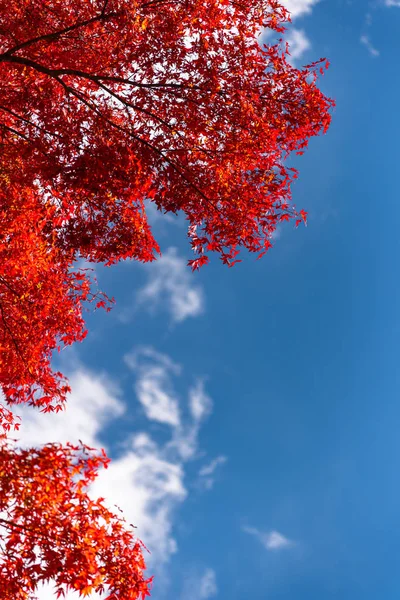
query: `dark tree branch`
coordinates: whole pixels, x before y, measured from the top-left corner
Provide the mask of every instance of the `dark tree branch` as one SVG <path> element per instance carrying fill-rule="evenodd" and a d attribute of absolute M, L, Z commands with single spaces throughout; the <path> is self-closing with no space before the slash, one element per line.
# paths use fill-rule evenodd
<path fill-rule="evenodd" d="M 11 48 L 0 56 L 9 56 L 22 49 L 33 44 L 44 41 L 53 41 L 66 34 L 79 28 L 84 27 L 99 21 L 105 21 L 113 18 L 121 14 L 117 12 L 105 14 L 104 12 L 108 2 L 107 0 L 104 6 L 101 14 L 84 21 L 79 22 L 69 26 L 61 30 L 47 34 L 41 35 L 21 43 Z"/>
<path fill-rule="evenodd" d="M 31 59 L 24 57 L 15 56 L 7 54 L 2 54 L 0 57 L 0 62 L 9 62 L 23 65 L 31 67 L 40 72 L 58 79 L 63 75 L 68 75 L 75 76 L 93 81 L 93 82 L 98 83 L 101 81 L 109 81 L 117 83 L 121 83 L 135 87 L 152 89 L 153 88 L 166 88 L 192 90 L 210 91 L 199 86 L 186 86 L 182 84 L 170 83 L 162 83 L 158 82 L 152 83 L 148 83 L 134 82 L 127 78 L 103 75 L 96 75 L 75 69 L 52 69 L 41 64 Z"/>
<path fill-rule="evenodd" d="M 54 132 L 51 132 L 38 125 L 34 123 L 28 119 L 22 116 L 10 109 L 2 105 L 0 105 L 0 109 L 8 113 L 14 117 L 15 118 L 22 121 L 31 126 L 49 135 L 57 137 L 60 139 L 62 139 L 61 135 Z"/>

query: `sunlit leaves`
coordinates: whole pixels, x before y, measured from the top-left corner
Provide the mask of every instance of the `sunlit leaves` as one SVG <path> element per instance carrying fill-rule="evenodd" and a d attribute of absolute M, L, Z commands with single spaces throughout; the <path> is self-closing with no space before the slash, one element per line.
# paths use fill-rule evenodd
<path fill-rule="evenodd" d="M 316 86 L 316 74 L 327 66 L 322 60 L 300 70 L 288 65 L 283 44 L 260 46 L 256 37 L 264 26 L 281 33 L 288 13 L 274 0 L 184 0 L 169 1 L 123 0 L 10 0 L 0 5 L 0 196 L 0 380 L 8 403 L 29 402 L 47 410 L 61 406 L 69 387 L 61 375 L 50 370 L 52 350 L 82 339 L 85 334 L 81 307 L 93 297 L 88 276 L 70 269 L 78 258 L 110 265 L 122 259 L 153 260 L 159 251 L 147 221 L 143 202 L 150 198 L 162 212 L 185 213 L 194 257 L 189 263 L 194 270 L 207 263 L 209 252 L 217 253 L 228 267 L 238 262 L 238 252 L 243 248 L 260 256 L 268 250 L 278 223 L 294 218 L 298 224 L 306 219 L 292 207 L 290 186 L 297 173 L 286 166 L 285 159 L 292 153 L 303 153 L 311 136 L 327 131 L 332 103 Z M 3 408 L 3 427 L 9 427 L 10 415 Z M 106 300 L 99 298 L 95 305 L 102 308 Z"/>
<path fill-rule="evenodd" d="M 115 515 L 104 506 L 102 499 L 91 500 L 86 490 L 96 476 L 99 468 L 107 466 L 108 460 L 104 454 L 98 455 L 89 447 L 68 445 L 64 447 L 55 444 L 32 450 L 16 450 L 4 443 L 0 448 L 0 586 L 2 600 L 28 600 L 35 597 L 34 592 L 40 582 L 53 581 L 57 598 L 69 590 L 78 590 L 82 596 L 106 590 L 105 598 L 123 600 L 143 599 L 148 593 L 151 580 L 145 578 L 143 574 L 145 567 L 141 545 L 122 518 Z"/>

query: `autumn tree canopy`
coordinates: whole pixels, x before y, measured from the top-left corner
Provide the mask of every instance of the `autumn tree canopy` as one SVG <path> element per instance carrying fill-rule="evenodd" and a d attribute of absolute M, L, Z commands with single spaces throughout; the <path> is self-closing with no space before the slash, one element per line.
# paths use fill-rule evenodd
<path fill-rule="evenodd" d="M 194 270 L 207 262 L 207 253 L 216 252 L 231 266 L 242 248 L 260 255 L 270 248 L 271 236 L 280 220 L 305 220 L 305 214 L 291 205 L 290 184 L 297 173 L 284 163 L 291 152 L 302 153 L 310 138 L 327 130 L 332 103 L 316 86 L 316 74 L 325 69 L 324 60 L 299 70 L 288 64 L 286 49 L 281 43 L 260 46 L 257 38 L 264 27 L 281 34 L 288 13 L 273 0 L 0 0 L 0 385 L 6 401 L 0 409 L 0 589 L 3 600 L 30 600 L 39 582 L 53 580 L 59 593 L 72 588 L 84 594 L 107 589 L 111 600 L 134 600 L 147 594 L 149 582 L 143 575 L 144 563 L 140 545 L 124 522 L 86 494 L 88 486 L 108 459 L 83 446 L 48 445 L 40 449 L 18 450 L 6 443 L 1 433 L 12 427 L 13 417 L 7 408 L 23 401 L 50 411 L 61 408 L 69 388 L 64 376 L 51 368 L 52 351 L 85 338 L 82 308 L 87 301 L 108 308 L 108 299 L 96 291 L 88 273 L 75 265 L 78 258 L 110 265 L 125 258 L 151 262 L 160 251 L 146 219 L 145 200 L 153 201 L 161 212 L 184 213 L 188 222 L 188 232 L 195 257 L 189 262 Z"/>
<path fill-rule="evenodd" d="M 101 305 L 106 301 L 93 293 L 87 273 L 72 268 L 78 257 L 109 265 L 125 258 L 151 262 L 159 250 L 147 222 L 144 203 L 149 198 L 162 212 L 184 212 L 195 257 L 190 262 L 194 269 L 207 262 L 207 252 L 218 252 L 225 263 L 232 264 L 241 248 L 260 254 L 271 246 L 270 238 L 279 221 L 305 218 L 291 206 L 290 183 L 296 173 L 285 166 L 285 158 L 292 152 L 302 152 L 310 137 L 327 130 L 332 103 L 316 86 L 316 72 L 323 69 L 320 62 L 300 70 L 291 66 L 281 43 L 260 47 L 257 37 L 264 27 L 280 32 L 288 13 L 274 0 L 76 0 L 2 0 L 0 6 L 0 382 L 8 405 L 25 401 L 49 410 L 62 405 L 69 387 L 63 377 L 50 368 L 52 350 L 85 337 L 81 304 L 90 299 Z M 2 423 L 6 428 L 12 417 L 2 408 Z"/>

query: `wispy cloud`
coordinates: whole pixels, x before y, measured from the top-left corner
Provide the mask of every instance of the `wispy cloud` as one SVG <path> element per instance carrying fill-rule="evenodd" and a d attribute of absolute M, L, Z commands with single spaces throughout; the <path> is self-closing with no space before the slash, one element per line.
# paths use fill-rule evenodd
<path fill-rule="evenodd" d="M 171 442 L 171 447 L 177 449 L 182 459 L 187 460 L 195 458 L 198 450 L 198 437 L 200 429 L 204 421 L 212 412 L 213 403 L 210 397 L 205 391 L 203 379 L 197 379 L 189 390 L 188 394 L 189 416 L 186 420 L 175 432 L 175 437 Z"/>
<path fill-rule="evenodd" d="M 205 302 L 204 293 L 201 287 L 196 281 L 195 276 L 187 266 L 187 261 L 179 256 L 176 248 L 171 247 L 156 261 L 146 266 L 149 281 L 138 291 L 136 302 L 137 307 L 155 313 L 162 311 L 168 312 L 173 322 L 178 323 L 183 321 L 190 317 L 200 316 L 204 312 Z"/>
<path fill-rule="evenodd" d="M 182 403 L 175 389 L 174 382 L 181 373 L 181 366 L 174 362 L 167 356 L 155 351 L 152 347 L 137 347 L 133 352 L 124 357 L 125 362 L 136 375 L 135 388 L 138 400 L 142 405 L 148 419 L 163 423 L 171 428 L 171 438 L 168 444 L 168 448 L 178 453 L 181 459 L 188 460 L 195 456 L 197 449 L 197 442 L 199 430 L 204 420 L 212 412 L 212 400 L 206 392 L 203 379 L 196 379 L 188 391 L 187 403 Z"/>
<path fill-rule="evenodd" d="M 362 35 L 360 38 L 360 42 L 366 47 L 371 56 L 376 57 L 378 57 L 380 54 L 379 50 L 375 48 L 367 35 Z"/>
<path fill-rule="evenodd" d="M 242 527 L 242 531 L 253 536 L 260 541 L 266 550 L 270 551 L 274 551 L 283 549 L 288 548 L 294 546 L 294 542 L 283 535 L 277 531 L 273 530 L 268 532 L 264 532 L 256 528 L 252 527 L 247 527 Z"/>
<path fill-rule="evenodd" d="M 156 352 L 152 348 L 146 347 L 125 356 L 125 361 L 131 369 L 137 373 L 135 385 L 135 389 L 137 397 L 143 408 L 148 419 L 156 421 L 176 427 L 180 427 L 180 422 L 179 401 L 175 394 L 171 384 L 171 375 L 178 375 L 181 370 L 180 366 L 175 363 L 168 357 Z"/>
<path fill-rule="evenodd" d="M 216 576 L 216 574 L 214 570 L 210 568 L 206 568 L 202 573 L 190 576 L 186 578 L 181 596 L 181 600 L 207 600 L 217 595 L 218 591 Z"/>
<path fill-rule="evenodd" d="M 199 484 L 205 489 L 209 490 L 213 487 L 215 480 L 215 474 L 218 468 L 226 463 L 228 459 L 226 456 L 220 455 L 215 458 L 208 464 L 203 466 L 199 471 Z"/>
<path fill-rule="evenodd" d="M 206 465 L 200 469 L 199 474 L 201 476 L 208 476 L 213 475 L 218 466 L 221 465 L 225 464 L 227 460 L 227 457 L 221 455 L 212 460 L 208 465 Z"/>
<path fill-rule="evenodd" d="M 212 402 L 210 398 L 206 393 L 204 387 L 204 380 L 197 380 L 196 384 L 190 391 L 189 396 L 189 400 L 191 413 L 195 421 L 198 422 L 202 421 L 211 411 L 212 407 Z"/>
<path fill-rule="evenodd" d="M 385 0 L 385 5 L 389 7 L 400 7 L 400 0 Z"/>
<path fill-rule="evenodd" d="M 216 581 L 216 574 L 214 570 L 210 568 L 207 568 L 200 580 L 199 585 L 199 598 L 203 600 L 210 598 L 216 595 L 218 591 Z"/>
<path fill-rule="evenodd" d="M 304 31 L 292 28 L 288 32 L 285 38 L 289 45 L 290 58 L 290 62 L 293 64 L 302 57 L 305 52 L 311 48 L 311 43 Z"/>
<path fill-rule="evenodd" d="M 163 576 L 165 566 L 177 549 L 174 533 L 175 513 L 189 495 L 185 485 L 186 463 L 198 453 L 198 435 L 202 424 L 211 411 L 212 403 L 204 389 L 204 383 L 200 380 L 179 397 L 175 390 L 182 369 L 168 356 L 148 347 L 137 349 L 124 359 L 134 378 L 134 389 L 148 419 L 165 425 L 169 434 L 166 440 L 160 443 L 145 430 L 133 431 L 122 440 L 118 440 L 120 454 L 113 459 L 108 469 L 101 471 L 92 488 L 92 495 L 104 497 L 108 505 L 121 507 L 128 522 L 135 524 L 138 537 L 145 542 L 151 553 L 147 560 L 151 572 Z M 89 370 L 81 365 L 77 365 L 69 375 L 73 391 L 68 401 L 66 411 L 61 413 L 40 414 L 29 407 L 21 409 L 22 425 L 18 436 L 20 445 L 32 446 L 50 442 L 82 441 L 93 447 L 105 446 L 102 440 L 110 424 L 118 423 L 128 408 L 117 385 L 107 376 Z M 39 600 L 52 599 L 51 586 L 47 586 L 38 593 Z M 197 408 L 193 412 L 193 397 Z M 73 594 L 67 598 L 75 599 Z"/>

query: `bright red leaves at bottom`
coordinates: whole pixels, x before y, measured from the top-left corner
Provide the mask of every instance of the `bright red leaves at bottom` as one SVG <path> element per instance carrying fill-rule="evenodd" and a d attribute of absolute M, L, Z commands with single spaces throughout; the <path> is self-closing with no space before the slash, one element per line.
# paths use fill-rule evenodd
<path fill-rule="evenodd" d="M 150 580 L 144 578 L 143 571 L 145 567 L 142 551 L 142 544 L 137 540 L 124 521 L 106 508 L 101 499 L 91 501 L 86 490 L 95 478 L 100 467 L 106 467 L 109 462 L 105 454 L 100 456 L 87 446 L 59 445 L 48 445 L 38 449 L 18 450 L 5 443 L 0 447 L 0 525 L 1 533 L 0 574 L 1 600 L 29 600 L 35 597 L 35 591 L 39 583 L 53 581 L 59 596 L 69 590 L 78 590 L 82 595 L 107 590 L 105 597 L 114 600 L 143 600 L 149 593 Z"/>

